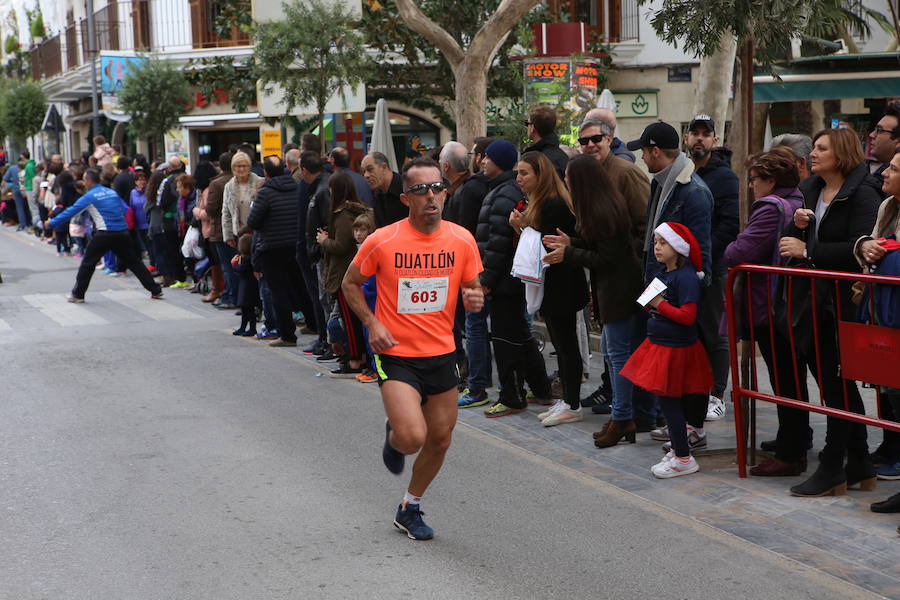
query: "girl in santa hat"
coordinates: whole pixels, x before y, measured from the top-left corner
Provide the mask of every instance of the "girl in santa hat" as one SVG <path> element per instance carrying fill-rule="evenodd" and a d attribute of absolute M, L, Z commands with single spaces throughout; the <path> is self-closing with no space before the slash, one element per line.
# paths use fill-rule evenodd
<path fill-rule="evenodd" d="M 700 469 L 689 449 L 682 397 L 688 394 L 707 394 L 712 384 L 712 375 L 706 352 L 699 340 L 696 322 L 700 290 L 699 280 L 703 277 L 701 251 L 696 238 L 685 225 L 667 221 L 655 229 L 654 256 L 665 268 L 656 276 L 667 288 L 646 305 L 651 314 L 647 326 L 647 338 L 633 354 L 620 374 L 658 397 L 661 408 L 666 418 L 672 448 L 659 463 L 650 468 L 657 478 L 669 478 L 696 472 Z"/>

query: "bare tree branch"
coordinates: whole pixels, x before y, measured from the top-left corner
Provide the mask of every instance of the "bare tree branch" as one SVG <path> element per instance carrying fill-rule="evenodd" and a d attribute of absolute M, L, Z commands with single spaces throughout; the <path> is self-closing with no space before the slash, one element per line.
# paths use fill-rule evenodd
<path fill-rule="evenodd" d="M 487 65 L 498 49 L 498 38 L 501 44 L 506 35 L 535 5 L 539 4 L 541 0 L 503 0 L 498 8 L 477 33 L 468 49 L 467 57 L 472 63 L 481 62 Z"/>
<path fill-rule="evenodd" d="M 446 31 L 425 15 L 413 0 L 395 0 L 401 17 L 409 27 L 429 40 L 435 47 L 441 51 L 448 62 L 454 69 L 465 60 L 465 53 L 456 41 Z"/>

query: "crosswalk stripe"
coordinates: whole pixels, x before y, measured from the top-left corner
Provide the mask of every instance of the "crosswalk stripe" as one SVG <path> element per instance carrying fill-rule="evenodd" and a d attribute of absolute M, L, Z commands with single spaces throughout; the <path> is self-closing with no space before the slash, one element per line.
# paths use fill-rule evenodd
<path fill-rule="evenodd" d="M 119 303 L 154 320 L 161 321 L 180 320 L 202 318 L 198 314 L 188 311 L 169 302 L 150 299 L 148 293 L 135 290 L 108 290 L 101 292 L 102 296 Z"/>
<path fill-rule="evenodd" d="M 24 300 L 30 305 L 38 309 L 42 313 L 62 326 L 98 325 L 107 324 L 107 320 L 95 314 L 82 305 L 69 303 L 64 295 L 56 294 L 34 294 L 22 296 Z"/>

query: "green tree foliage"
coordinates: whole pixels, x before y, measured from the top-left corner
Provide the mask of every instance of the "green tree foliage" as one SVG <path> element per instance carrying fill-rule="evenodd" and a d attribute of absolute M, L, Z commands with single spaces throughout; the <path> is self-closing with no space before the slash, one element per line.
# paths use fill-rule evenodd
<path fill-rule="evenodd" d="M 29 15 L 31 17 L 30 24 L 30 34 L 33 39 L 45 37 L 46 33 L 43 17 L 41 12 L 38 9 L 36 12 Z"/>
<path fill-rule="evenodd" d="M 216 16 L 213 25 L 218 36 L 222 38 L 230 38 L 233 33 L 233 28 L 236 28 L 243 33 L 250 33 L 253 25 L 252 17 L 251 4 L 251 0 L 212 0 L 212 6 Z"/>
<path fill-rule="evenodd" d="M 372 104 L 379 98 L 399 101 L 418 109 L 429 111 L 451 130 L 456 127 L 448 102 L 455 97 L 455 82 L 452 70 L 440 51 L 405 25 L 393 0 L 380 0 L 376 2 L 363 2 L 363 30 L 370 48 L 374 53 L 377 66 L 367 84 L 368 103 Z M 519 98 L 523 95 L 522 64 L 513 56 L 523 54 L 521 47 L 530 44 L 529 24 L 549 21 L 545 5 L 530 11 L 519 27 L 511 32 L 498 52 L 488 76 L 487 101 L 510 98 Z M 428 17 L 443 28 L 463 47 L 467 47 L 478 31 L 500 5 L 500 0 L 419 0 L 417 3 Z M 496 118 L 508 120 L 505 109 L 500 105 L 487 108 Z"/>
<path fill-rule="evenodd" d="M 857 33 L 869 34 L 869 27 L 852 9 L 853 0 L 809 0 L 798 4 L 795 0 L 753 0 L 738 2 L 731 0 L 707 0 L 701 3 L 694 0 L 664 0 L 661 9 L 654 14 L 650 22 L 657 34 L 666 42 L 676 46 L 681 44 L 687 52 L 704 58 L 715 52 L 724 33 L 731 31 L 740 44 L 753 39 L 756 55 L 762 65 L 772 71 L 774 62 L 788 55 L 791 38 L 804 33 L 835 36 L 849 27 Z M 642 6 L 651 0 L 638 0 Z"/>
<path fill-rule="evenodd" d="M 324 130 L 324 112 L 327 101 L 345 87 L 353 88 L 365 83 L 371 67 L 365 48 L 365 39 L 359 32 L 355 17 L 340 3 L 327 3 L 320 0 L 295 1 L 282 3 L 284 21 L 258 25 L 254 33 L 256 70 L 263 93 L 271 94 L 277 85 L 282 88 L 284 95 L 281 103 L 286 113 L 290 113 L 296 106 L 315 106 L 319 117 L 320 132 Z"/>
<path fill-rule="evenodd" d="M 132 116 L 128 126 L 134 136 L 148 136 L 160 140 L 166 132 L 178 125 L 180 117 L 188 111 L 190 106 L 190 92 L 187 78 L 181 70 L 168 61 L 150 60 L 140 70 L 132 70 L 127 74 L 122 88 L 117 95 L 121 109 Z"/>
<path fill-rule="evenodd" d="M 40 86 L 33 82 L 11 82 L 0 95 L 0 130 L 16 139 L 21 139 L 34 135 L 39 131 L 47 110 L 47 102 L 46 97 Z"/>

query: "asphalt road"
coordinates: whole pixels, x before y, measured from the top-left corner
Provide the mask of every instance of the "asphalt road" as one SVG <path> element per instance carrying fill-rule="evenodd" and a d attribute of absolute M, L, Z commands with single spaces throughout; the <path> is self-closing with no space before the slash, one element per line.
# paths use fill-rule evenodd
<path fill-rule="evenodd" d="M 54 249 L 2 227 L 0 237 L 0 354 L 0 599 L 32 599 L 533 598 L 756 598 L 815 599 L 873 597 L 859 588 L 700 523 L 461 424 L 444 469 L 422 503 L 427 521 L 437 531 L 434 541 L 413 542 L 390 524 L 407 482 L 386 472 L 380 458 L 384 416 L 375 385 L 328 378 L 305 358 L 228 334 L 239 318 L 201 305 L 196 295 L 172 290 L 162 302 L 151 301 L 132 277 L 118 281 L 97 272 L 83 306 L 61 302 L 73 284 L 77 260 L 55 256 Z"/>

